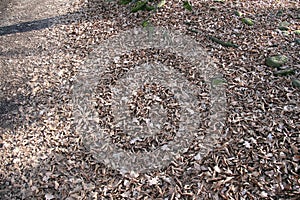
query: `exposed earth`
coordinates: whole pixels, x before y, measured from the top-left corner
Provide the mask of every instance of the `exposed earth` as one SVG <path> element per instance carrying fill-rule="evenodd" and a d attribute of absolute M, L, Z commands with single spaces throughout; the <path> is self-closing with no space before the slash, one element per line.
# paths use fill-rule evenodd
<path fill-rule="evenodd" d="M 130 12 L 132 8 L 128 5 L 120 5 L 114 1 L 98 0 L 46 0 L 30 0 L 17 1 L 0 1 L 0 162 L 0 199 L 260 199 L 299 199 L 300 193 L 299 161 L 300 123 L 300 5 L 298 0 L 217 1 L 191 0 L 192 11 L 183 7 L 183 1 L 169 1 L 155 12 L 140 11 Z M 79 70 L 84 68 L 87 60 L 95 49 L 104 41 L 115 36 L 122 31 L 145 25 L 145 18 L 152 26 L 168 27 L 192 38 L 204 49 L 224 76 L 226 88 L 227 106 L 225 124 L 221 131 L 222 136 L 210 151 L 203 156 L 198 154 L 202 147 L 197 140 L 193 140 L 189 148 L 168 165 L 162 168 L 142 173 L 137 172 L 127 173 L 113 169 L 100 162 L 86 146 L 81 133 L 77 131 L 74 115 L 74 82 L 78 76 Z M 111 128 L 110 93 L 100 82 L 95 91 L 95 107 L 100 117 L 99 124 L 110 130 L 112 141 L 128 151 L 151 151 L 151 147 L 172 140 L 176 132 L 176 118 L 170 118 L 174 123 L 167 134 L 135 142 L 126 136 Z M 111 64 L 111 84 L 120 76 L 117 72 L 125 71 L 146 59 L 157 59 L 186 73 L 191 83 L 202 82 L 201 77 L 192 77 L 193 67 L 180 57 L 165 51 L 148 49 L 143 51 L 134 51 L 121 56 L 116 64 Z M 205 135 L 207 126 L 207 110 L 212 106 L 203 83 L 203 94 L 199 108 L 203 114 L 203 120 L 199 127 L 199 133 Z M 172 92 L 168 93 L 165 88 L 153 86 L 152 93 L 166 92 L 160 96 L 171 113 L 175 113 L 177 108 L 171 100 Z M 146 110 L 141 104 L 145 103 L 144 97 L 148 93 L 140 91 L 132 102 L 135 114 Z M 144 114 L 137 114 L 138 121 Z"/>
<path fill-rule="evenodd" d="M 5 12 L 8 4 L 9 4 L 10 1 L 8 0 L 2 0 L 0 6 L 1 19 L 4 15 L 5 17 Z"/>

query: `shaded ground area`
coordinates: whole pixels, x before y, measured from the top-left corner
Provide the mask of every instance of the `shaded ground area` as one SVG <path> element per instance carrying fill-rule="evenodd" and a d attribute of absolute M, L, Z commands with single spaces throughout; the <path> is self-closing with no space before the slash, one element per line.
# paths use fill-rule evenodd
<path fill-rule="evenodd" d="M 5 15 L 5 11 L 7 7 L 8 3 L 9 5 L 10 0 L 1 0 L 0 5 L 0 15 L 1 17 Z"/>
<path fill-rule="evenodd" d="M 197 40 L 215 61 L 227 81 L 228 109 L 224 137 L 204 158 L 199 158 L 197 153 L 201 146 L 194 140 L 189 149 L 168 166 L 162 169 L 146 173 L 132 174 L 123 174 L 107 167 L 97 161 L 84 145 L 80 133 L 76 132 L 73 115 L 72 86 L 77 73 L 90 53 L 104 40 L 113 36 L 120 32 L 142 24 L 148 16 L 147 12 L 130 13 L 129 7 L 119 5 L 114 2 L 92 0 L 87 2 L 75 1 L 54 15 L 50 0 L 49 14 L 40 13 L 37 17 L 21 13 L 15 19 L 11 16 L 0 28 L 8 33 L 0 36 L 0 175 L 0 199 L 178 199 L 297 199 L 300 194 L 299 179 L 299 164 L 300 100 L 299 88 L 292 84 L 292 80 L 299 79 L 299 35 L 294 31 L 299 29 L 299 1 L 226 1 L 222 3 L 214 1 L 191 1 L 193 5 L 193 13 L 183 9 L 181 1 L 168 1 L 165 6 L 148 19 L 155 25 L 172 27 Z M 32 21 L 41 22 L 50 18 L 56 18 L 50 26 L 44 26 L 23 31 L 9 31 L 19 24 L 29 25 Z M 287 62 L 279 69 L 266 66 L 265 59 L 278 54 L 288 56 Z M 103 116 L 110 111 L 104 106 L 110 100 L 105 94 L 109 95 L 109 91 L 98 93 L 96 107 Z M 131 57 L 129 53 L 120 59 L 121 66 L 133 65 L 140 61 L 138 56 Z M 165 55 L 175 66 L 181 61 L 160 52 L 155 52 L 150 56 L 145 53 L 141 58 L 156 56 L 162 59 Z M 212 36 L 220 40 L 237 44 L 239 48 L 227 47 L 207 37 Z M 291 69 L 295 72 L 284 75 L 276 75 L 277 70 Z M 253 27 L 243 23 L 242 18 L 251 18 L 254 22 Z M 281 22 L 289 22 L 288 28 L 284 31 L 279 29 Z M 117 142 L 124 136 L 113 133 Z M 203 113 L 210 104 L 203 102 Z M 31 10 L 20 5 L 19 10 Z M 241 16 L 236 16 L 236 11 L 241 12 Z M 118 70 L 117 64 L 111 68 Z M 148 146 L 140 142 L 140 146 Z M 141 52 L 134 52 L 137 56 Z"/>
<path fill-rule="evenodd" d="M 0 31 L 0 35 L 12 34 L 15 33 L 26 32 L 30 31 L 43 29 L 48 28 L 54 24 L 53 20 L 58 18 L 47 18 L 49 19 L 45 19 L 36 21 L 25 22 L 20 24 L 14 25 L 9 26 L 1 27 Z"/>

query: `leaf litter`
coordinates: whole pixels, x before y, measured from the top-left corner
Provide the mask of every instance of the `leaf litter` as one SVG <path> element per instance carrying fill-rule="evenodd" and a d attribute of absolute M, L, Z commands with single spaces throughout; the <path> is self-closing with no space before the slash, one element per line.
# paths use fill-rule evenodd
<path fill-rule="evenodd" d="M 1 199 L 170 199 L 297 199 L 300 194 L 299 161 L 300 106 L 299 89 L 299 42 L 299 36 L 293 32 L 300 29 L 298 1 L 184 1 L 168 1 L 149 18 L 152 24 L 159 26 L 168 26 L 185 32 L 201 44 L 223 72 L 227 83 L 228 111 L 224 136 L 214 148 L 202 158 L 198 153 L 201 148 L 195 140 L 181 156 L 164 168 L 145 173 L 124 173 L 113 170 L 96 161 L 91 154 L 84 146 L 80 135 L 75 131 L 72 113 L 72 84 L 78 69 L 92 50 L 93 46 L 123 30 L 127 30 L 142 23 L 148 16 L 148 12 L 140 11 L 132 13 L 125 7 L 112 2 L 98 0 L 84 1 L 78 0 L 71 3 L 69 13 L 62 21 L 46 29 L 0 36 L 1 49 L 0 60 L 1 91 L 0 102 L 0 150 L 0 195 Z M 289 73 L 285 76 L 274 76 L 274 69 L 265 65 L 266 58 L 279 55 L 283 55 L 289 58 L 285 64 L 285 69 L 293 69 L 293 73 Z M 238 45 L 235 49 L 209 39 L 209 36 Z M 283 22 L 289 22 L 288 30 L 283 31 L 277 28 Z M 255 22 L 251 27 L 243 23 L 241 18 L 248 18 Z M 125 58 L 136 63 L 137 56 Z M 148 146 L 138 140 L 140 149 Z M 191 8 L 191 12 L 182 7 L 184 3 Z M 124 145 L 130 145 L 130 141 L 125 141 Z M 198 30 L 193 33 L 187 29 Z"/>

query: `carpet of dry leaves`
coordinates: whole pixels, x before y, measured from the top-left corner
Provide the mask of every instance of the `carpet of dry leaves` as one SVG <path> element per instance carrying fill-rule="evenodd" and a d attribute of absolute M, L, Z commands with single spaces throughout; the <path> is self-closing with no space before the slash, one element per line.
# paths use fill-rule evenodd
<path fill-rule="evenodd" d="M 256 0 L 252 1 L 240 0 L 227 0 L 222 3 L 214 1 L 192 0 L 193 11 L 189 12 L 182 7 L 182 0 L 168 1 L 163 8 L 150 15 L 146 12 L 131 13 L 127 7 L 119 5 L 112 1 L 99 0 L 81 1 L 73 1 L 64 17 L 56 18 L 55 24 L 48 28 L 21 33 L 0 35 L 0 199 L 165 199 L 299 199 L 300 191 L 299 161 L 300 119 L 300 89 L 292 85 L 291 79 L 300 79 L 300 47 L 294 30 L 300 29 L 300 5 L 298 0 Z M 167 26 L 183 32 L 200 43 L 222 71 L 227 81 L 227 91 L 228 109 L 224 136 L 215 147 L 202 159 L 197 159 L 197 141 L 187 151 L 165 168 L 145 173 L 122 174 L 99 163 L 85 147 L 82 142 L 81 135 L 75 131 L 73 116 L 72 85 L 78 69 L 83 65 L 86 58 L 96 45 L 123 30 L 127 30 L 141 24 L 147 16 L 156 26 Z M 274 69 L 265 66 L 265 59 L 270 56 L 279 54 L 286 55 L 289 59 L 285 67 L 295 68 L 295 74 L 287 76 L 274 76 Z M 238 44 L 238 48 L 225 47 L 210 40 L 209 35 Z M 255 22 L 253 26 L 245 25 L 234 12 L 238 11 Z M 285 32 L 279 30 L 278 25 L 284 21 L 290 22 L 289 30 Z M 196 29 L 198 33 L 187 31 Z"/>

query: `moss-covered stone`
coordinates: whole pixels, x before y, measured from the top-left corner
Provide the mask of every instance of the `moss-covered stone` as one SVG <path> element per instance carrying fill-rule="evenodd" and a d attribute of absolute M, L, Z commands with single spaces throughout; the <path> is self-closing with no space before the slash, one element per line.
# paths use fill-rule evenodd
<path fill-rule="evenodd" d="M 279 70 L 274 72 L 274 75 L 277 76 L 285 76 L 293 74 L 295 74 L 295 73 L 294 69 L 285 69 L 283 70 Z"/>
<path fill-rule="evenodd" d="M 149 21 L 146 20 L 142 22 L 142 26 L 144 27 L 148 27 L 150 25 Z"/>
<path fill-rule="evenodd" d="M 227 83 L 225 79 L 221 78 L 215 78 L 213 79 L 212 80 L 211 84 L 214 88 L 214 86 L 217 86 Z"/>
<path fill-rule="evenodd" d="M 155 9 L 155 7 L 153 6 L 145 5 L 145 6 L 144 10 L 149 11 L 151 11 Z"/>
<path fill-rule="evenodd" d="M 124 5 L 130 4 L 129 3 L 133 0 L 120 0 L 119 3 L 119 4 Z"/>
<path fill-rule="evenodd" d="M 288 27 L 282 26 L 277 27 L 282 31 L 288 31 L 290 29 Z"/>
<path fill-rule="evenodd" d="M 295 30 L 294 32 L 293 30 L 294 34 L 299 35 L 300 35 L 300 30 Z"/>
<path fill-rule="evenodd" d="M 282 16 L 284 12 L 281 10 L 279 10 L 276 14 L 277 17 L 281 17 Z"/>
<path fill-rule="evenodd" d="M 300 88 L 300 80 L 296 79 L 293 79 L 292 82 L 293 86 L 298 87 Z"/>
<path fill-rule="evenodd" d="M 242 22 L 250 26 L 253 26 L 254 24 L 254 22 L 249 18 L 242 18 L 242 20 L 241 18 Z"/>
<path fill-rule="evenodd" d="M 145 9 L 146 5 L 147 5 L 147 1 L 138 1 L 135 5 L 131 10 L 132 13 L 137 12 L 141 10 Z"/>
<path fill-rule="evenodd" d="M 278 68 L 285 64 L 288 60 L 288 59 L 286 56 L 282 55 L 276 55 L 278 56 L 273 56 L 266 59 L 266 65 L 270 67 Z"/>
<path fill-rule="evenodd" d="M 187 1 L 184 1 L 183 3 L 183 7 L 189 11 L 192 11 L 193 9 L 192 5 Z"/>
<path fill-rule="evenodd" d="M 285 21 L 284 21 L 280 23 L 278 27 L 280 30 L 284 31 L 288 31 L 289 29 L 290 23 Z"/>
<path fill-rule="evenodd" d="M 243 16 L 241 15 L 243 14 L 239 11 L 234 11 L 234 14 L 239 17 Z"/>
<path fill-rule="evenodd" d="M 288 31 L 282 31 L 282 34 L 285 36 L 289 36 L 290 34 L 290 32 Z"/>
<path fill-rule="evenodd" d="M 161 0 L 157 5 L 158 9 L 159 8 L 163 7 L 166 3 L 166 0 Z"/>
<path fill-rule="evenodd" d="M 222 45 L 222 46 L 227 47 L 231 47 L 238 48 L 238 45 L 231 42 L 226 42 L 221 40 L 217 38 L 212 36 L 208 36 L 208 38 L 212 40 L 212 41 Z"/>

